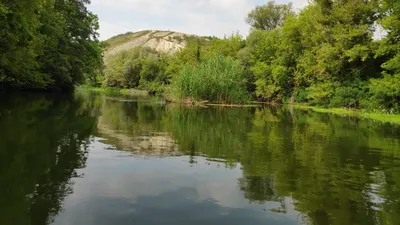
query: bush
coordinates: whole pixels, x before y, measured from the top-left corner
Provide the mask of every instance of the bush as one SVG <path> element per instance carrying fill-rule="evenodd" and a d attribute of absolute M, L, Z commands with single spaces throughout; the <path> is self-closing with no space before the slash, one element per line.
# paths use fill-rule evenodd
<path fill-rule="evenodd" d="M 195 100 L 205 100 L 222 103 L 239 103 L 244 102 L 250 99 L 250 95 L 247 89 L 247 81 L 245 78 L 245 74 L 239 62 L 235 61 L 232 59 L 221 56 L 215 56 L 201 63 L 197 66 L 189 66 L 182 69 L 179 75 L 174 79 L 173 88 L 176 96 L 180 98 L 189 97 L 193 98 Z"/>
<path fill-rule="evenodd" d="M 167 71 L 168 62 L 170 57 L 164 53 L 160 53 L 153 49 L 145 47 L 137 47 L 130 50 L 117 53 L 106 66 L 104 85 L 107 86 L 121 88 L 136 88 L 149 91 L 151 93 L 158 94 L 162 93 L 165 85 L 169 84 L 170 77 Z"/>
<path fill-rule="evenodd" d="M 335 88 L 338 86 L 337 83 L 329 81 L 325 81 L 327 82 L 314 84 L 306 90 L 310 93 L 307 97 L 311 105 L 318 105 L 326 107 L 329 106 L 330 99 L 332 98 L 335 92 Z"/>
<path fill-rule="evenodd" d="M 307 98 L 309 94 L 310 94 L 308 90 L 304 88 L 300 88 L 300 89 L 296 91 L 294 96 L 294 98 L 295 96 L 294 101 L 298 103 L 303 103 L 307 102 Z"/>
<path fill-rule="evenodd" d="M 335 92 L 330 102 L 330 106 L 333 107 L 341 107 L 356 108 L 360 108 L 360 105 L 366 105 L 365 101 L 367 97 L 368 99 L 367 92 L 368 92 L 367 87 L 368 87 L 365 83 L 365 82 L 354 80 L 356 81 L 346 82 L 342 84 L 335 89 Z"/>
<path fill-rule="evenodd" d="M 372 79 L 369 86 L 371 94 L 372 94 L 371 101 L 375 103 L 379 106 L 389 110 L 398 110 L 400 103 L 400 74 L 391 75 L 385 74 L 383 78 L 379 79 Z"/>

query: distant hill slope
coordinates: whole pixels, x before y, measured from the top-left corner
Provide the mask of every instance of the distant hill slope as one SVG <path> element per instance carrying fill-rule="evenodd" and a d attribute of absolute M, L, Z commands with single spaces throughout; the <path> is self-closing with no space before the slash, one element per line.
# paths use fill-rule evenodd
<path fill-rule="evenodd" d="M 122 51 L 131 49 L 138 46 L 149 47 L 165 53 L 172 54 L 187 46 L 187 38 L 195 35 L 190 35 L 182 33 L 169 31 L 154 31 L 146 30 L 142 31 L 133 33 L 129 32 L 128 33 L 115 36 L 105 41 L 107 45 L 105 53 L 105 61 L 107 61 L 107 58 L 117 53 Z"/>

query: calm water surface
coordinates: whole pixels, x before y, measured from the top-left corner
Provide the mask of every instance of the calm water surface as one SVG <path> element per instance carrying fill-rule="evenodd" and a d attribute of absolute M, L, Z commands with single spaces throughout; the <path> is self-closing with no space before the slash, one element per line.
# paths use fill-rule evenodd
<path fill-rule="evenodd" d="M 116 96 L 100 96 L 86 91 L 70 96 L 22 95 L 0 96 L 0 225 L 7 225 L 153 225 L 157 224 L 192 225 L 237 224 L 250 225 L 265 224 L 288 225 L 296 224 L 325 225 L 360 225 L 379 224 L 398 225 L 400 220 L 400 127 L 389 124 L 284 108 L 201 108 L 166 105 L 157 100 L 141 97 L 128 99 Z"/>

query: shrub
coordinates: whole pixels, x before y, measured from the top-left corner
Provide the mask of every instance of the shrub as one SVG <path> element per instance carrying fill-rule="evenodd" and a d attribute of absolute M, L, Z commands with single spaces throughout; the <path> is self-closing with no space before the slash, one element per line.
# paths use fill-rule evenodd
<path fill-rule="evenodd" d="M 310 93 L 309 92 L 306 88 L 299 88 L 301 89 L 297 90 L 294 96 L 294 101 L 298 103 L 303 103 L 307 102 L 307 98 Z"/>
<path fill-rule="evenodd" d="M 335 89 L 335 93 L 330 101 L 330 106 L 333 107 L 341 107 L 356 108 L 360 108 L 360 105 L 365 105 L 365 101 L 367 97 L 367 86 L 364 81 L 363 83 L 362 81 L 355 80 L 350 82 L 346 82 L 342 84 Z"/>
<path fill-rule="evenodd" d="M 329 105 L 329 102 L 335 92 L 335 88 L 338 85 L 334 82 L 329 81 L 325 81 L 327 82 L 314 84 L 306 90 L 310 93 L 307 97 L 311 105 L 320 105 L 325 107 Z"/>
<path fill-rule="evenodd" d="M 153 49 L 145 47 L 137 47 L 130 50 L 117 53 L 106 66 L 104 85 L 119 88 L 137 88 L 148 91 L 151 93 L 158 94 L 162 93 L 165 85 L 169 84 L 170 77 L 167 71 L 169 56 L 163 53 L 160 53 Z"/>
<path fill-rule="evenodd" d="M 371 100 L 373 102 L 380 106 L 385 108 L 389 110 L 393 109 L 397 110 L 400 104 L 400 74 L 391 75 L 385 74 L 383 78 L 379 79 L 371 79 L 369 87 L 372 95 Z"/>

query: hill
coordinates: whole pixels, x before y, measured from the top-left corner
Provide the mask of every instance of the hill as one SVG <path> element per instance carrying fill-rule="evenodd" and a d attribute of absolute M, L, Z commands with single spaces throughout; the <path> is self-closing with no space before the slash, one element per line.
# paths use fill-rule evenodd
<path fill-rule="evenodd" d="M 131 49 L 138 46 L 149 47 L 161 52 L 164 52 L 169 54 L 173 54 L 181 49 L 186 47 L 188 43 L 188 38 L 195 36 L 178 32 L 167 31 L 149 30 L 144 31 L 134 32 L 129 32 L 125 34 L 121 34 L 113 37 L 105 41 L 106 45 L 106 50 L 104 54 L 105 60 L 107 62 L 107 58 L 117 53 L 122 51 Z M 209 38 L 204 37 L 205 39 Z"/>

